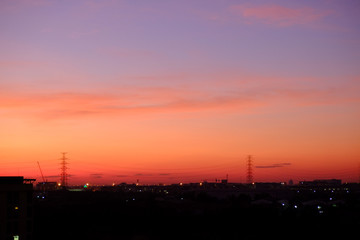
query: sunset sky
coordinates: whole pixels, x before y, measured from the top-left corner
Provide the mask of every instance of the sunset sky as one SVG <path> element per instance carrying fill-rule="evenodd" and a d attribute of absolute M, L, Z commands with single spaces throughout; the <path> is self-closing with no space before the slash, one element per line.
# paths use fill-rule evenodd
<path fill-rule="evenodd" d="M 332 178 L 339 178 L 345 181 L 358 181 L 360 174 L 360 0 L 257 1 L 223 0 L 150 0 L 90 0 L 0 0 L 0 175 L 18 175 L 41 180 L 38 160 L 48 181 L 59 181 L 61 152 L 68 152 L 69 184 L 80 184 L 87 182 L 93 184 L 132 183 L 138 181 L 143 184 L 212 181 L 229 176 L 229 182 L 246 182 L 246 155 L 253 155 L 254 181 L 293 181 Z"/>

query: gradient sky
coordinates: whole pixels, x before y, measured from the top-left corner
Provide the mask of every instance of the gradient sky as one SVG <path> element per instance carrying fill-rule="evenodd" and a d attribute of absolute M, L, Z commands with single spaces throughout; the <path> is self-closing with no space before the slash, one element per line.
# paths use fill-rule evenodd
<path fill-rule="evenodd" d="M 42 180 L 36 161 L 40 162 L 44 174 L 49 181 L 59 181 L 61 152 L 68 152 L 70 183 L 110 184 L 114 182 L 167 183 L 211 181 L 229 176 L 230 182 L 246 182 L 246 155 L 254 155 L 254 181 L 293 181 L 327 178 L 340 178 L 346 181 L 358 181 L 360 174 L 360 4 L 359 0 L 257 1 L 165 0 L 139 1 L 93 0 L 89 1 L 53 0 L 0 0 L 0 175 L 21 175 Z"/>

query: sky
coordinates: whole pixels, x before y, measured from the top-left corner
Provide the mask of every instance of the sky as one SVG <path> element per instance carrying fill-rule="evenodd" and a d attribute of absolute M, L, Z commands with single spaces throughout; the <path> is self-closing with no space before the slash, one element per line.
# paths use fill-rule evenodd
<path fill-rule="evenodd" d="M 107 184 L 138 181 L 142 184 L 212 181 L 225 178 L 228 173 L 230 182 L 246 182 L 246 156 L 252 155 L 254 181 L 293 181 L 336 178 L 351 182 L 360 180 L 360 2 L 356 0 L 319 0 L 315 1 L 263 0 L 242 1 L 184 0 L 101 0 L 1 0 L 0 8 L 0 175 L 20 175 L 42 181 L 38 161 L 47 181 L 60 181 L 60 152 L 67 152 L 69 184 Z"/>

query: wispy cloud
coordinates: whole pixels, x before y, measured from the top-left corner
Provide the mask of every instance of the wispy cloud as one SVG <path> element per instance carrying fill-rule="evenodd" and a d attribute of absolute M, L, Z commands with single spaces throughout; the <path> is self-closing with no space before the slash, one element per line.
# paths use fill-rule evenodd
<path fill-rule="evenodd" d="M 138 88 L 118 93 L 101 94 L 97 93 L 76 93 L 72 92 L 65 93 L 43 94 L 16 94 L 14 95 L 8 94 L 0 96 L 0 108 L 14 111 L 21 114 L 33 114 L 50 119 L 96 115 L 121 114 L 146 113 L 189 111 L 194 111 L 218 108 L 224 108 L 242 104 L 247 105 L 247 99 L 240 95 L 232 94 L 216 94 L 214 93 L 172 88 L 153 88 Z"/>
<path fill-rule="evenodd" d="M 48 175 L 44 176 L 45 178 L 46 179 L 51 178 L 49 179 L 59 178 L 59 180 L 61 176 L 59 175 Z M 69 178 L 71 177 L 75 177 L 78 175 L 74 174 L 67 174 L 67 178 L 68 176 Z"/>
<path fill-rule="evenodd" d="M 302 84 L 300 80 L 264 79 L 248 81 L 240 81 L 226 80 L 209 82 L 205 87 L 201 85 L 164 87 L 149 87 L 124 86 L 104 91 L 82 92 L 56 92 L 44 93 L 24 92 L 12 89 L 0 90 L 0 111 L 4 114 L 23 116 L 35 116 L 46 119 L 57 119 L 96 116 L 103 116 L 145 114 L 170 113 L 178 112 L 227 111 L 240 113 L 276 104 L 282 102 L 299 106 L 339 104 L 343 103 L 360 101 L 360 82 L 357 78 L 353 80 L 348 80 L 336 85 L 323 87 L 319 84 Z"/>
<path fill-rule="evenodd" d="M 169 176 L 173 174 L 170 173 L 137 173 L 133 175 L 136 177 L 149 177 L 164 176 Z"/>
<path fill-rule="evenodd" d="M 319 10 L 309 7 L 294 8 L 286 7 L 278 5 L 262 5 L 242 4 L 239 5 L 234 5 L 229 8 L 234 13 L 239 15 L 246 20 L 246 23 L 260 23 L 273 25 L 277 26 L 284 27 L 295 25 L 300 25 L 309 24 L 319 20 L 333 13 L 329 10 Z"/>
<path fill-rule="evenodd" d="M 56 178 L 60 178 L 60 175 L 49 175 L 45 176 L 45 178 L 49 178 L 52 179 Z"/>
<path fill-rule="evenodd" d="M 171 173 L 159 173 L 159 176 L 167 176 L 171 175 Z"/>
<path fill-rule="evenodd" d="M 103 178 L 103 175 L 105 174 L 99 173 L 95 173 L 88 175 L 92 178 L 99 179 Z"/>
<path fill-rule="evenodd" d="M 143 176 L 141 177 L 153 176 L 153 174 L 147 173 L 137 173 L 133 175 L 137 177 Z"/>
<path fill-rule="evenodd" d="M 279 168 L 289 166 L 292 164 L 290 163 L 275 163 L 277 164 L 265 165 L 260 165 L 254 167 L 256 168 Z"/>

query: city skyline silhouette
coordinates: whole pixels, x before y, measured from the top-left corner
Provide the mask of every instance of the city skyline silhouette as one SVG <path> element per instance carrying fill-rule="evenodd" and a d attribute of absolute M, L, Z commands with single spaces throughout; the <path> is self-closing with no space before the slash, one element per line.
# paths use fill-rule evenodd
<path fill-rule="evenodd" d="M 359 107 L 360 99 L 359 4 L 355 1 L 316 1 L 290 2 L 285 0 L 267 1 L 148 1 L 84 0 L 67 2 L 48 0 L 11 1 L 5 0 L 0 3 L 0 120 L 0 167 L 2 176 L 24 176 L 42 181 L 37 161 L 49 181 L 60 181 L 60 152 L 68 152 L 69 164 L 66 165 L 69 184 L 107 184 L 139 181 L 145 184 L 214 181 L 228 177 L 231 182 L 246 183 L 246 155 L 254 155 L 254 182 L 282 182 L 321 179 L 341 179 L 345 182 L 358 182 L 360 174 L 360 114 Z"/>

